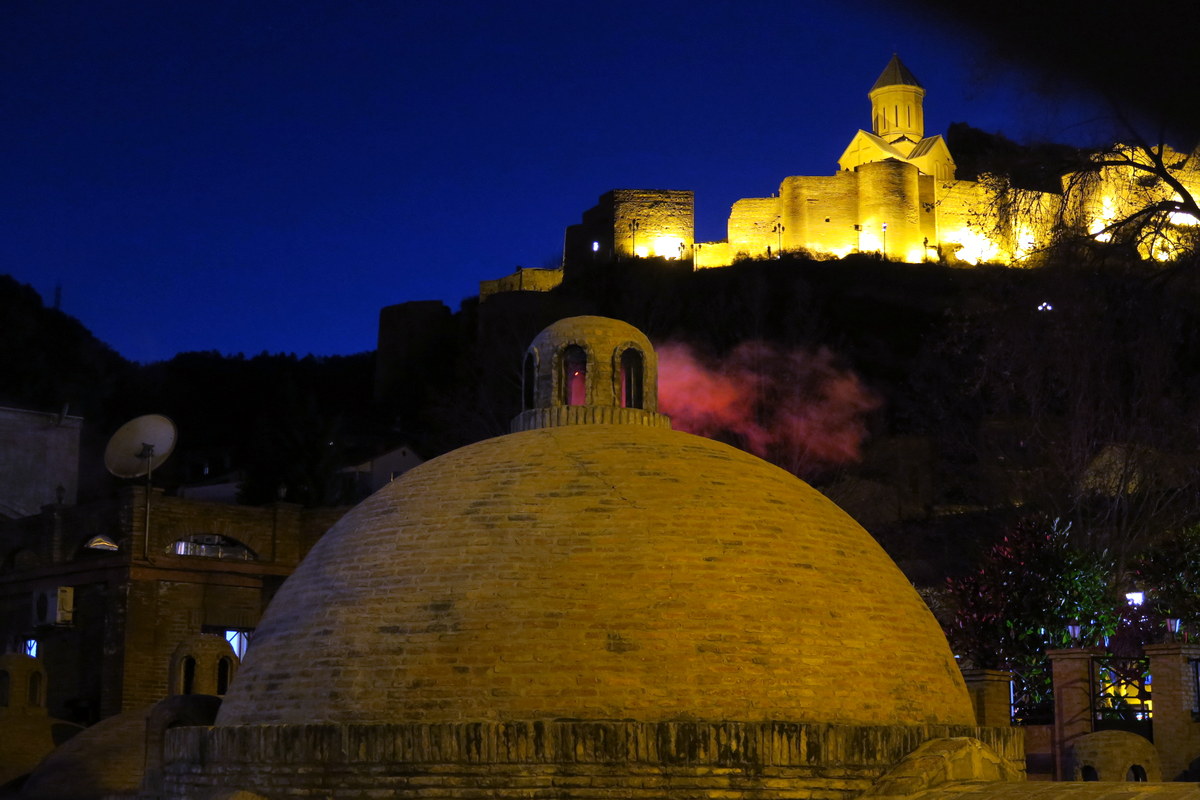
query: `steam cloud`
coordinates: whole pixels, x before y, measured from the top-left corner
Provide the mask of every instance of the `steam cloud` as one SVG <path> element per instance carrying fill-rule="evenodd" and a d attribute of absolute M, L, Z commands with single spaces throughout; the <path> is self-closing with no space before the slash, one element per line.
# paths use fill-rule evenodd
<path fill-rule="evenodd" d="M 722 359 L 705 364 L 686 343 L 669 343 L 656 347 L 659 360 L 659 410 L 671 416 L 674 429 L 734 443 L 755 454 L 794 471 L 835 466 L 858 461 L 867 431 L 866 416 L 881 404 L 853 372 L 835 366 L 833 354 L 823 348 L 817 351 L 787 350 L 757 341 L 743 343 Z"/>

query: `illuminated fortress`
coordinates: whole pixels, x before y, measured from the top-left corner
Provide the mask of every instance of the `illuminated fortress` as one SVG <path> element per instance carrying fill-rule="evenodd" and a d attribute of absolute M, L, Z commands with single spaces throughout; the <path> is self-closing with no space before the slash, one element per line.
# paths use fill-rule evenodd
<path fill-rule="evenodd" d="M 954 159 L 942 135 L 926 136 L 923 103 L 926 89 L 895 55 L 868 93 L 872 106 L 872 131 L 858 130 L 838 160 L 839 170 L 832 176 L 794 176 L 783 179 L 776 197 L 738 199 L 732 206 L 725 241 L 695 242 L 691 191 L 613 190 L 566 232 L 563 262 L 568 265 L 635 257 L 691 258 L 696 268 L 727 266 L 740 259 L 767 258 L 791 251 L 821 257 L 839 257 L 856 252 L 878 253 L 896 261 L 990 262 L 1015 264 L 1052 243 L 1063 230 L 1084 233 L 1104 242 L 1109 225 L 1154 202 L 1179 198 L 1175 187 L 1133 166 L 1102 166 L 1084 180 L 1077 174 L 1064 176 L 1062 194 L 1014 189 L 1001 179 L 957 180 Z M 1195 223 L 1195 218 L 1174 215 L 1150 237 L 1138 242 L 1141 257 L 1163 260 L 1174 256 L 1179 237 L 1168 228 Z M 1166 151 L 1173 178 L 1193 196 L 1200 185 L 1194 159 Z M 503 280 L 484 283 L 483 294 L 514 288 Z M 1142 155 L 1130 148 L 1117 154 L 1137 161 Z"/>

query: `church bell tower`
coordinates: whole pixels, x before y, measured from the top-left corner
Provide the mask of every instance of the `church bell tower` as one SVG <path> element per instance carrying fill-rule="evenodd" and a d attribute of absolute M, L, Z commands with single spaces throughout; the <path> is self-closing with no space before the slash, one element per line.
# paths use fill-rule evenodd
<path fill-rule="evenodd" d="M 868 93 L 872 104 L 872 124 L 874 133 L 892 144 L 917 143 L 924 139 L 923 99 L 926 92 L 917 79 L 895 54 Z"/>

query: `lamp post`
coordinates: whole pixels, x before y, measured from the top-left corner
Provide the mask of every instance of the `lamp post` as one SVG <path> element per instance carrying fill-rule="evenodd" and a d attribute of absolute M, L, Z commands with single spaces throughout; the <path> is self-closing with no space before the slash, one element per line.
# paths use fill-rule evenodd
<path fill-rule="evenodd" d="M 630 221 L 629 226 L 631 234 L 631 255 L 633 258 L 637 258 L 636 245 L 636 236 L 640 226 L 640 221 L 636 219 Z"/>
<path fill-rule="evenodd" d="M 887 250 L 886 239 L 887 235 L 888 223 L 884 222 L 882 225 L 882 253 L 885 259 L 887 258 Z"/>
<path fill-rule="evenodd" d="M 777 217 L 772 229 L 777 235 L 777 242 L 775 258 L 780 258 L 782 250 L 782 234 L 785 230 L 785 226 L 781 222 L 779 217 Z"/>

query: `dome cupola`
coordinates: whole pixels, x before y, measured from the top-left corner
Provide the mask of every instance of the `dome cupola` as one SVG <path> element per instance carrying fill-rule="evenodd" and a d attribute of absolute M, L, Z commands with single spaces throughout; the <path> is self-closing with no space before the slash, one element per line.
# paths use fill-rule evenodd
<path fill-rule="evenodd" d="M 597 316 L 579 316 L 562 320 L 544 329 L 527 348 L 522 371 L 523 412 L 511 422 L 512 432 L 567 425 L 590 424 L 626 424 L 670 428 L 669 418 L 657 412 L 657 358 L 647 337 L 635 327 L 621 321 Z"/>

